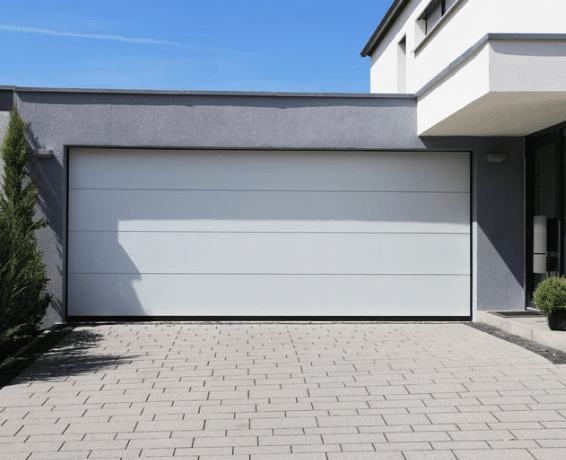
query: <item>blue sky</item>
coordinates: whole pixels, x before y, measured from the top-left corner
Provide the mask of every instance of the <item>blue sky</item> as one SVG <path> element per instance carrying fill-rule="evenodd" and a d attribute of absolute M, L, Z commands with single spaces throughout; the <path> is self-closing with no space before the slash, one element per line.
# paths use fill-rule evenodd
<path fill-rule="evenodd" d="M 0 85 L 88 88 L 319 92 L 369 92 L 369 58 L 362 58 L 359 54 L 393 0 L 324 1 L 186 0 L 135 1 L 101 0 L 87 2 L 62 0 L 44 1 L 3 0 L 0 18 Z"/>

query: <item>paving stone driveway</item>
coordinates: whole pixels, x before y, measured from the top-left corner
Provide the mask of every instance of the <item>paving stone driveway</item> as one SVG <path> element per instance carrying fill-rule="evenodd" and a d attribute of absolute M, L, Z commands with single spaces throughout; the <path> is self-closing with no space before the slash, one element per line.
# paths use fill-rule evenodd
<path fill-rule="evenodd" d="M 143 457 L 204 460 L 223 459 L 253 460 L 478 459 L 566 459 L 566 365 L 554 365 L 539 355 L 467 326 L 455 323 L 158 323 L 110 324 L 80 326 L 0 392 L 0 459 L 127 459 Z"/>

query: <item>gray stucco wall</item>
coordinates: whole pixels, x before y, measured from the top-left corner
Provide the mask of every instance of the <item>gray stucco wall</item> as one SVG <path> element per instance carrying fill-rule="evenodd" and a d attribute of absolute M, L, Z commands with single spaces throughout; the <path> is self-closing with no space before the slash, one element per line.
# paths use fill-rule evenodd
<path fill-rule="evenodd" d="M 7 128 L 10 116 L 10 112 L 12 105 L 13 93 L 12 89 L 4 88 L 0 88 L 0 146 L 4 138 Z M 3 162 L 0 154 L 0 186 L 2 183 Z"/>
<path fill-rule="evenodd" d="M 477 157 L 478 225 L 478 254 L 477 258 L 478 272 L 478 284 L 481 288 L 478 293 L 478 309 L 499 310 L 522 308 L 524 304 L 524 286 L 525 282 L 524 263 L 525 218 L 524 209 L 524 139 L 492 139 L 487 142 L 487 152 L 499 152 L 507 154 L 503 164 L 489 164 L 485 155 Z"/>
<path fill-rule="evenodd" d="M 66 206 L 66 147 L 73 146 L 182 148 L 252 148 L 283 149 L 468 150 L 472 152 L 473 166 L 472 218 L 477 224 L 473 250 L 477 252 L 477 303 L 479 309 L 521 308 L 523 304 L 523 194 L 522 139 L 504 138 L 497 139 L 463 138 L 421 139 L 416 134 L 416 101 L 409 96 L 351 95 L 311 95 L 244 93 L 115 92 L 46 90 L 16 88 L 16 105 L 26 125 L 33 148 L 54 150 L 54 158 L 32 161 L 32 171 L 40 179 L 41 210 L 52 224 L 37 236 L 46 261 L 55 310 L 63 315 L 65 302 Z M 488 164 L 484 155 L 494 151 L 507 153 L 508 161 L 501 165 Z"/>
<path fill-rule="evenodd" d="M 27 92 L 20 89 L 17 94 L 18 107 L 23 116 L 33 121 L 29 128 L 39 143 L 48 148 L 61 148 L 65 145 L 107 145 L 169 147 L 252 148 L 370 148 L 375 145 L 392 148 L 405 148 L 408 133 L 416 130 L 416 102 L 410 97 L 386 98 L 372 95 L 354 96 L 312 96 L 241 94 L 159 93 L 149 94 L 127 93 L 103 93 Z M 55 151 L 57 158 L 63 152 Z"/>
<path fill-rule="evenodd" d="M 8 111 L 4 111 L 0 110 L 0 142 L 2 141 L 6 133 L 10 117 L 10 112 Z"/>
<path fill-rule="evenodd" d="M 7 111 L 0 110 L 0 146 L 2 142 L 6 133 L 10 117 L 10 113 L 11 112 Z M 3 165 L 4 167 L 3 161 L 1 155 L 0 156 L 0 171 L 3 171 Z M 0 186 L 2 183 L 2 178 L 3 174 L 4 173 L 0 172 Z"/>
<path fill-rule="evenodd" d="M 477 310 L 508 310 L 524 308 L 524 284 L 525 234 L 524 230 L 525 208 L 524 189 L 525 185 L 524 158 L 524 138 L 497 137 L 493 138 L 471 138 L 427 138 L 422 141 L 428 148 L 433 149 L 450 147 L 455 148 L 470 149 L 473 153 L 472 176 L 473 189 L 472 204 L 472 220 L 476 225 L 475 247 L 476 253 L 475 266 L 477 289 Z M 487 158 L 488 153 L 504 153 L 507 159 L 501 164 L 488 163 Z"/>

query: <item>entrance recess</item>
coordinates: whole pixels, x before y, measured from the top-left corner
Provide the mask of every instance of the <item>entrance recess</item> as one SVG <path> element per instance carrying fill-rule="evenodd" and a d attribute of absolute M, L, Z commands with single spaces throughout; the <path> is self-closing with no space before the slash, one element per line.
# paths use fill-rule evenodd
<path fill-rule="evenodd" d="M 534 307 L 532 296 L 539 283 L 549 276 L 559 276 L 564 274 L 564 231 L 563 227 L 564 205 L 563 174 L 564 151 L 563 128 L 539 135 L 533 136 L 527 139 L 527 240 L 527 306 Z"/>

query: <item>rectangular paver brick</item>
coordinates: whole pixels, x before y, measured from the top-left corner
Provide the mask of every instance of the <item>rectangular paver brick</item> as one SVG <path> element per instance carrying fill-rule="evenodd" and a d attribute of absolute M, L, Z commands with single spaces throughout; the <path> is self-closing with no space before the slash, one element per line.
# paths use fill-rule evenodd
<path fill-rule="evenodd" d="M 128 442 L 127 440 L 106 440 L 104 441 L 69 441 L 64 443 L 61 448 L 62 451 L 71 451 L 78 450 L 76 451 L 89 450 L 125 450 Z"/>
<path fill-rule="evenodd" d="M 386 439 L 384 435 L 380 433 L 374 433 L 370 434 L 322 434 L 324 444 L 338 444 L 361 443 L 375 443 L 386 442 Z"/>
<path fill-rule="evenodd" d="M 484 441 L 450 441 L 440 442 L 432 441 L 431 444 L 434 450 L 445 450 L 468 449 L 473 449 L 477 450 L 484 449 L 490 449 L 490 445 Z"/>
<path fill-rule="evenodd" d="M 24 422 L 20 421 L 13 421 L 9 420 L 4 423 L 0 425 L 0 439 L 3 437 L 16 435 L 24 426 Z"/>
<path fill-rule="evenodd" d="M 511 422 L 534 421 L 540 422 L 545 421 L 566 421 L 562 415 L 556 411 L 552 410 L 521 410 L 519 411 L 505 411 L 494 413 L 492 414 L 501 422 Z"/>
<path fill-rule="evenodd" d="M 552 449 L 529 449 L 529 452 L 534 456 L 536 460 L 563 460 L 566 456 L 566 448 L 556 448 Z"/>
<path fill-rule="evenodd" d="M 426 442 L 394 442 L 389 442 L 385 443 L 374 443 L 373 445 L 376 451 L 380 452 L 383 451 L 400 451 L 404 452 L 409 451 L 425 451 L 432 450 L 430 443 Z"/>
<path fill-rule="evenodd" d="M 368 415 L 360 415 L 356 416 L 337 416 L 317 417 L 319 427 L 347 426 L 368 426 L 385 425 L 385 422 L 382 416 Z"/>
<path fill-rule="evenodd" d="M 461 423 L 496 422 L 498 421 L 491 412 L 478 412 L 460 413 L 462 412 L 454 413 L 436 413 L 428 415 L 428 416 L 432 423 L 454 423 L 458 424 Z"/>
<path fill-rule="evenodd" d="M 221 456 L 227 456 L 227 457 L 232 455 L 232 447 L 209 447 L 205 448 L 180 448 L 175 450 L 175 457 L 180 456 L 210 456 L 214 455 Z"/>
<path fill-rule="evenodd" d="M 317 423 L 316 418 L 312 417 L 297 417 L 283 418 L 277 417 L 279 418 L 256 418 L 250 420 L 251 426 L 252 429 L 279 428 L 312 427 L 316 427 Z"/>
<path fill-rule="evenodd" d="M 158 448 L 154 449 L 145 449 L 140 452 L 140 454 L 142 458 L 159 458 L 157 457 L 164 458 L 172 458 L 174 454 L 175 450 L 172 448 L 168 449 L 164 448 Z"/>
<path fill-rule="evenodd" d="M 487 441 L 488 445 L 493 449 L 527 449 L 538 448 L 542 447 L 540 443 L 538 443 L 533 440 L 508 440 L 500 441 L 494 440 L 496 441 Z"/>
<path fill-rule="evenodd" d="M 197 458 L 200 460 L 226 460 L 226 456 L 220 455 L 202 455 Z M 241 455 L 233 454 L 229 456 L 229 460 L 249 460 L 249 455 Z M 183 459 L 192 459 L 194 458 L 196 460 L 197 457 L 180 457 L 176 454 L 174 458 L 175 460 L 178 458 L 182 460 Z M 169 460 L 171 459 L 166 459 Z"/>
<path fill-rule="evenodd" d="M 207 419 L 205 423 L 205 428 L 208 432 L 208 430 L 248 430 L 250 427 L 250 420 L 242 418 L 240 419 Z M 256 428 L 265 428 L 260 425 Z"/>
<path fill-rule="evenodd" d="M 59 442 L 79 441 L 83 439 L 84 434 L 64 434 L 60 435 L 46 434 L 41 435 L 33 435 L 27 436 L 26 443 L 36 443 L 39 445 L 40 443 Z M 22 437 L 19 436 L 11 439 L 18 442 L 23 442 Z M 0 440 L 0 446 L 4 442 Z"/>
<path fill-rule="evenodd" d="M 305 411 L 313 409 L 312 404 L 307 402 L 300 403 L 264 404 L 257 404 L 257 412 L 274 412 L 289 411 Z M 315 407 L 314 410 L 324 410 L 324 408 L 319 408 Z"/>
<path fill-rule="evenodd" d="M 146 449 L 169 448 L 189 448 L 193 446 L 193 437 L 179 438 L 172 438 L 168 437 L 164 438 L 161 438 L 137 439 L 131 439 L 128 445 L 128 449 L 140 449 L 144 450 Z"/>
<path fill-rule="evenodd" d="M 459 383 L 445 384 L 447 383 L 439 383 L 437 384 L 420 385 L 406 384 L 405 387 L 410 394 L 422 394 L 445 393 L 449 393 L 468 392 L 465 386 Z"/>
<path fill-rule="evenodd" d="M 193 446 L 196 448 L 200 447 L 204 447 L 239 446 L 255 446 L 259 443 L 257 437 L 253 436 L 238 436 L 228 437 L 205 437 L 195 438 Z"/>
<path fill-rule="evenodd" d="M 404 460 L 403 454 L 400 452 L 390 451 L 385 452 L 342 452 L 338 453 L 330 452 L 327 455 L 329 460 Z"/>
<path fill-rule="evenodd" d="M 508 430 L 481 430 L 475 431 L 469 430 L 467 431 L 449 431 L 448 433 L 451 438 L 455 441 L 470 441 L 481 440 L 485 441 L 496 440 L 506 440 L 515 439 L 514 435 Z"/>
<path fill-rule="evenodd" d="M 291 454 L 251 454 L 251 460 L 327 460 L 326 453 L 293 453 Z"/>
<path fill-rule="evenodd" d="M 387 425 L 420 425 L 424 424 L 431 425 L 430 420 L 423 414 L 384 414 L 383 417 Z"/>
<path fill-rule="evenodd" d="M 203 429 L 204 423 L 204 419 L 196 419 L 190 420 L 174 421 L 143 421 L 138 423 L 135 427 L 135 432 L 143 432 L 147 431 L 151 432 L 156 431 L 172 431 L 195 430 Z"/>
<path fill-rule="evenodd" d="M 249 398 L 265 398 L 270 400 L 274 398 L 290 397 L 294 398 L 303 397 L 309 397 L 308 391 L 305 389 L 276 390 L 266 390 L 261 389 L 257 390 L 249 390 Z"/>
<path fill-rule="evenodd" d="M 511 429 L 511 433 L 518 439 L 532 439 L 536 440 L 547 439 L 566 439 L 566 429 L 545 429 L 523 430 L 515 430 Z"/>
<path fill-rule="evenodd" d="M 33 452 L 56 452 L 60 449 L 64 442 L 52 442 L 30 443 L 21 443 L 6 443 L 1 446 L 1 453 L 4 455 L 9 457 L 10 453 L 11 454 L 26 452 L 29 454 Z"/>
<path fill-rule="evenodd" d="M 359 433 L 358 428 L 351 426 L 346 427 L 322 427 L 304 428 L 305 435 L 306 434 L 355 434 Z"/>
<path fill-rule="evenodd" d="M 389 442 L 402 442 L 406 443 L 411 442 L 417 442 L 424 441 L 422 442 L 443 441 L 450 441 L 450 438 L 447 433 L 443 432 L 404 432 L 400 433 L 386 433 L 385 436 Z"/>
<path fill-rule="evenodd" d="M 291 446 L 308 444 L 313 445 L 322 444 L 322 437 L 319 435 L 291 435 L 279 436 L 276 435 L 272 436 L 259 436 L 259 445 L 293 445 Z"/>
<path fill-rule="evenodd" d="M 505 422 L 503 423 L 488 423 L 485 427 L 481 427 L 476 428 L 472 426 L 468 426 L 463 424 L 458 425 L 461 430 L 472 429 L 470 430 L 481 429 L 506 430 L 532 430 L 541 429 L 545 427 L 537 422 Z"/>
<path fill-rule="evenodd" d="M 375 449 L 373 444 L 365 443 L 355 444 L 357 443 L 353 443 L 351 444 L 343 444 L 340 446 L 342 451 L 345 452 L 375 452 Z"/>
<path fill-rule="evenodd" d="M 318 388 L 310 389 L 309 392 L 310 396 L 316 397 L 319 396 L 367 396 L 369 391 L 364 387 L 337 387 L 333 388 Z"/>
<path fill-rule="evenodd" d="M 456 450 L 454 453 L 458 460 L 510 460 L 508 459 L 517 460 L 533 460 L 533 456 L 527 450 L 519 449 L 484 450 L 477 450 L 471 449 L 469 450 Z"/>
<path fill-rule="evenodd" d="M 234 447 L 234 453 L 243 455 L 248 454 L 284 454 L 291 453 L 291 446 L 275 445 L 272 446 L 238 446 Z"/>
<path fill-rule="evenodd" d="M 21 452 L 19 453 L 0 453 L 0 460 L 27 460 L 31 457 L 29 452 Z M 42 457 L 42 460 L 45 458 L 46 457 Z"/>
<path fill-rule="evenodd" d="M 436 451 L 403 451 L 403 454 L 406 460 L 457 460 L 454 454 L 450 451 Z"/>
<path fill-rule="evenodd" d="M 90 420 L 87 422 L 75 423 L 71 423 L 65 433 L 71 434 L 76 433 L 108 433 L 129 432 L 133 432 L 137 422 L 95 422 Z M 85 420 L 84 418 L 80 420 Z"/>
<path fill-rule="evenodd" d="M 26 460 L 76 460 L 87 459 L 92 451 L 87 450 L 85 451 L 79 451 L 71 452 L 67 451 L 63 452 L 35 452 Z M 0 459 L 3 459 L 2 455 L 0 455 Z"/>
<path fill-rule="evenodd" d="M 339 445 L 326 444 L 316 445 L 306 444 L 304 445 L 300 444 L 296 444 L 292 446 L 293 453 L 321 452 L 341 452 L 342 450 Z"/>

